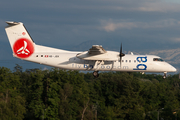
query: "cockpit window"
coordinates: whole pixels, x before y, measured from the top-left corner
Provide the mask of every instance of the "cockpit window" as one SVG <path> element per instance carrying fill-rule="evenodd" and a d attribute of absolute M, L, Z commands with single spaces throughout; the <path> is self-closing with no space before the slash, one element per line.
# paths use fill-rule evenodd
<path fill-rule="evenodd" d="M 165 61 L 160 58 L 153 58 L 153 61 L 162 61 L 160 62 Z"/>

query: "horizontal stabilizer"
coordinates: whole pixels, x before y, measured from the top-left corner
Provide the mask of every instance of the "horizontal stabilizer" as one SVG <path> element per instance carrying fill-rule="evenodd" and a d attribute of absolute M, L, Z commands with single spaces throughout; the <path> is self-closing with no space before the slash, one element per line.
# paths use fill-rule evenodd
<path fill-rule="evenodd" d="M 9 25 L 16 25 L 21 23 L 11 21 L 7 21 L 5 22 Z"/>

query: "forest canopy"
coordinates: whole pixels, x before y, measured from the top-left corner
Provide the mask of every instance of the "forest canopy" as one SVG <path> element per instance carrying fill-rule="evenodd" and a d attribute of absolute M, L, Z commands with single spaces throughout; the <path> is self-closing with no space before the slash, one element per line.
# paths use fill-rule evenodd
<path fill-rule="evenodd" d="M 86 120 L 152 120 L 157 119 L 157 117 L 170 120 L 180 119 L 180 82 L 178 74 L 168 76 L 165 80 L 161 75 L 151 74 L 147 74 L 123 72 L 102 72 L 97 79 L 93 77 L 92 73 L 84 73 L 77 71 L 70 71 L 54 68 L 50 70 L 30 69 L 23 71 L 21 66 L 16 65 L 13 71 L 4 67 L 0 67 L 0 120 L 40 120 Z"/>

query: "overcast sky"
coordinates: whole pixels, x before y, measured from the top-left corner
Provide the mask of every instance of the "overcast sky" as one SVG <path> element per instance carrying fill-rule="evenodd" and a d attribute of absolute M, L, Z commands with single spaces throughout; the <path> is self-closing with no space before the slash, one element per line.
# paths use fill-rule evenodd
<path fill-rule="evenodd" d="M 23 22 L 36 44 L 39 44 L 58 48 L 69 49 L 74 47 L 80 44 L 83 45 L 87 45 L 81 43 L 89 41 L 93 41 L 92 44 L 101 44 L 105 48 L 118 51 L 121 41 L 123 44 L 123 48 L 127 51 L 142 51 L 154 49 L 172 49 L 180 47 L 180 0 L 50 0 L 40 0 L 42 1 L 34 0 L 27 1 L 23 0 L 18 0 L 14 1 L 8 0 L 0 0 L 0 46 L 1 54 L 5 55 L 9 60 L 12 56 L 12 54 L 4 28 L 6 25 L 5 21 L 12 21 Z M 84 46 L 83 49 L 87 50 L 92 46 Z M 1 50 L 5 48 L 8 48 L 7 52 Z M 2 59 L 2 55 L 0 58 Z"/>

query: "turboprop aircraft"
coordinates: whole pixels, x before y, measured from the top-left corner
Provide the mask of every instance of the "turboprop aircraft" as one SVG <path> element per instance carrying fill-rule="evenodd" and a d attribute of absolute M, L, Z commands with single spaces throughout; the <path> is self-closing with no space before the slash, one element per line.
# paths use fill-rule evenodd
<path fill-rule="evenodd" d="M 123 54 L 122 51 L 122 43 L 120 47 L 120 52 L 111 51 L 107 51 L 100 45 L 94 45 L 87 51 L 83 52 L 67 51 L 65 50 L 48 47 L 35 44 L 35 43 L 27 31 L 22 22 L 8 22 L 10 21 L 6 22 L 8 25 L 5 29 L 13 52 L 13 56 L 20 59 L 46 65 L 63 69 L 72 70 L 83 70 L 94 71 L 93 73 L 94 77 L 98 77 L 99 76 L 98 71 L 116 71 L 139 72 L 153 72 L 164 73 L 164 77 L 166 77 L 166 73 L 169 72 L 176 72 L 176 69 L 172 66 L 166 62 L 161 59 L 160 57 L 153 55 L 134 55 L 133 53 L 129 54 Z"/>

